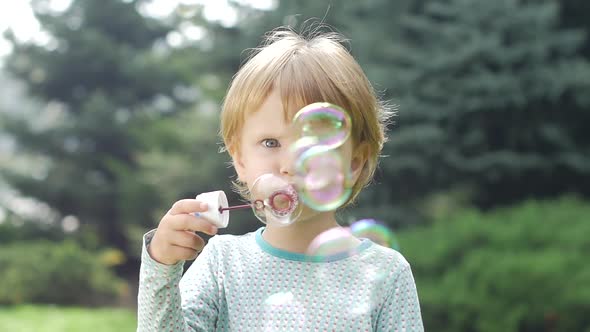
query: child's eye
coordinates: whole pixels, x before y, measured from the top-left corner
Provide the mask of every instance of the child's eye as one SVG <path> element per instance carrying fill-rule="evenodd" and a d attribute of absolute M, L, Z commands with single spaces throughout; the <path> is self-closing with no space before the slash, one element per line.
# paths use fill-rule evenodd
<path fill-rule="evenodd" d="M 267 138 L 269 139 L 263 139 L 261 142 L 262 145 L 267 148 L 275 148 L 280 147 L 280 144 L 277 139 Z"/>

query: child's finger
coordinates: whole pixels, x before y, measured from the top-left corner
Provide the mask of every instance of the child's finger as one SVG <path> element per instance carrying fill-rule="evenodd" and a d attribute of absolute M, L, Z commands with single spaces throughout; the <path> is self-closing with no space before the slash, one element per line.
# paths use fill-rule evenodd
<path fill-rule="evenodd" d="M 190 248 L 188 248 L 174 245 L 170 247 L 170 250 L 174 256 L 181 260 L 191 260 L 196 258 L 200 252 L 200 251 Z"/>
<path fill-rule="evenodd" d="M 197 212 L 203 212 L 207 211 L 207 204 L 199 201 L 195 199 L 183 199 L 183 200 L 176 201 L 168 212 L 169 215 L 187 214 Z"/>
<path fill-rule="evenodd" d="M 199 252 L 204 248 L 205 242 L 201 237 L 194 233 L 190 232 L 180 231 L 175 234 L 170 244 L 177 246 L 195 250 Z"/>
<path fill-rule="evenodd" d="M 170 226 L 173 230 L 182 231 L 197 231 L 212 235 L 217 234 L 217 227 L 205 219 L 197 217 L 193 215 L 189 214 L 179 214 L 177 215 L 170 216 Z"/>

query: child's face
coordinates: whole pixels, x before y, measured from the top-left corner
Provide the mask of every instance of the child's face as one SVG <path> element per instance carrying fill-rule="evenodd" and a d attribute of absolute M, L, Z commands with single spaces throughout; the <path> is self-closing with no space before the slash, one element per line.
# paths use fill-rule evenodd
<path fill-rule="evenodd" d="M 286 122 L 279 90 L 275 88 L 269 95 L 258 110 L 246 116 L 245 122 L 238 137 L 239 149 L 231 154 L 240 181 L 245 182 L 249 188 L 259 176 L 269 173 L 279 176 L 289 183 L 294 183 L 294 160 L 289 147 L 299 138 L 291 125 L 290 120 Z M 359 157 L 352 159 L 352 144 L 350 139 L 338 149 L 345 163 L 350 163 L 354 182 L 356 182 L 364 161 Z"/>

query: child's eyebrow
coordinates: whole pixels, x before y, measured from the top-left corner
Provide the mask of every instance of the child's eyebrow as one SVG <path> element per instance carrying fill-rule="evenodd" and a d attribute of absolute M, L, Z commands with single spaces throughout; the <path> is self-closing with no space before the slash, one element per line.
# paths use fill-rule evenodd
<path fill-rule="evenodd" d="M 280 139 L 289 138 L 293 136 L 294 132 L 291 130 L 278 130 L 274 128 L 262 128 L 264 129 L 260 129 L 257 133 L 257 136 L 271 137 Z"/>
<path fill-rule="evenodd" d="M 260 125 L 256 130 L 256 134 L 276 135 L 281 133 L 280 132 L 280 131 L 267 124 L 263 124 L 265 125 Z"/>
<path fill-rule="evenodd" d="M 259 139 L 268 138 L 274 138 L 278 139 L 282 138 L 282 135 L 276 133 L 269 130 L 264 130 L 266 131 L 261 130 L 256 133 L 256 137 Z"/>

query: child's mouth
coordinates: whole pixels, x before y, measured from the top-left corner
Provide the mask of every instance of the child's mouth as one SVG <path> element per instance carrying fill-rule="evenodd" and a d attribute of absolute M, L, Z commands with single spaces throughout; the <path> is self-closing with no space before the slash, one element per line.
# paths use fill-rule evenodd
<path fill-rule="evenodd" d="M 301 212 L 300 199 L 297 189 L 294 184 L 286 179 L 270 173 L 261 175 L 255 180 L 251 190 L 251 205 L 257 218 L 264 223 L 268 223 L 285 226 L 291 224 L 297 220 Z"/>
<path fill-rule="evenodd" d="M 271 213 L 276 217 L 282 218 L 287 216 L 293 213 L 297 207 L 299 203 L 298 195 L 295 189 L 291 184 L 283 189 L 276 190 L 269 195 L 269 197 L 263 200 L 259 199 L 253 202 L 255 210 L 261 210 L 268 208 Z"/>
<path fill-rule="evenodd" d="M 294 212 L 299 202 L 298 196 L 296 191 L 293 186 L 289 185 L 284 189 L 278 190 L 272 193 L 267 200 L 273 214 L 278 217 L 284 217 Z"/>

